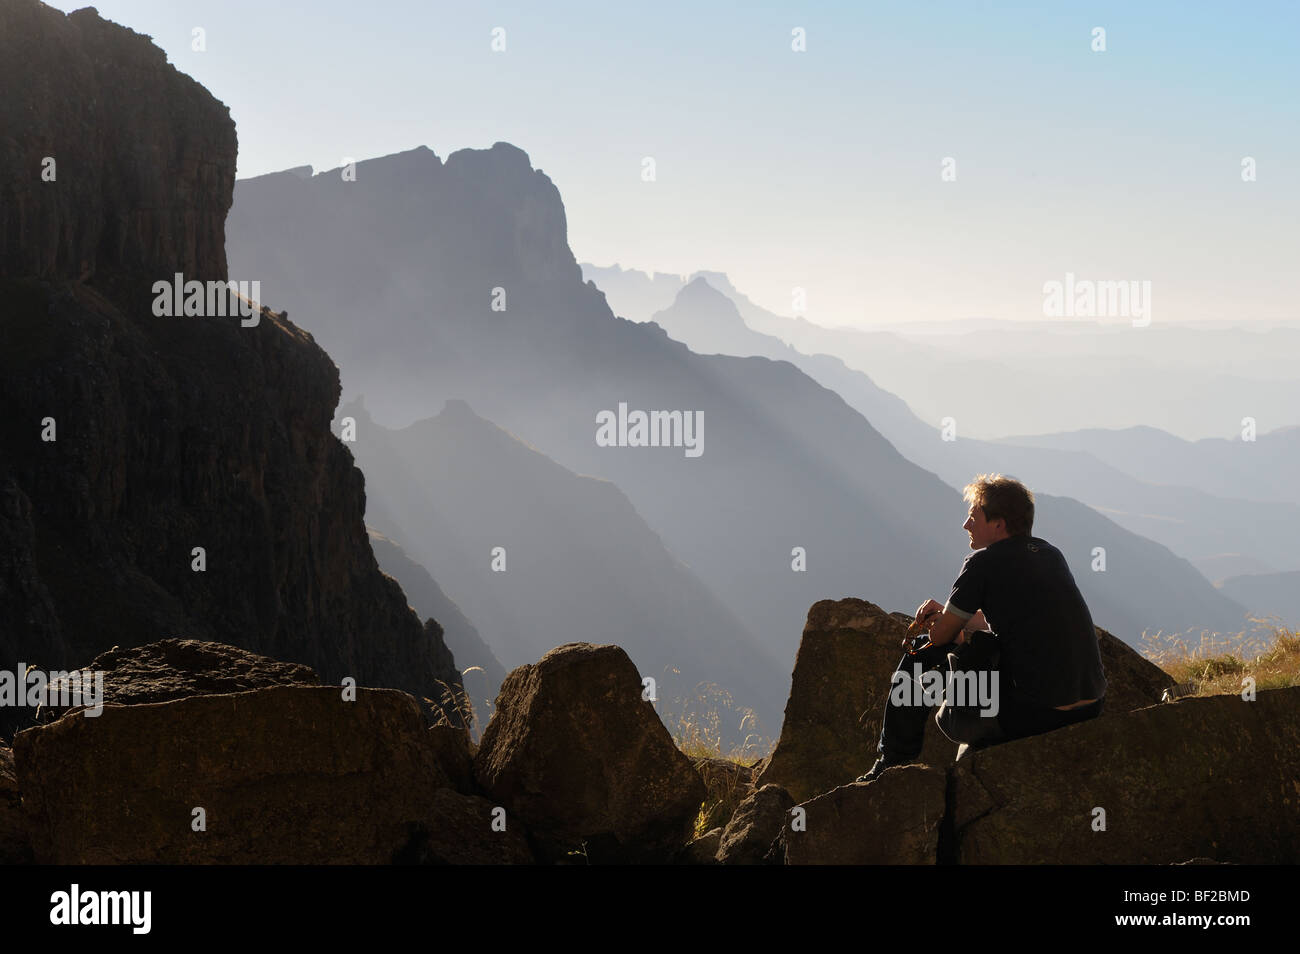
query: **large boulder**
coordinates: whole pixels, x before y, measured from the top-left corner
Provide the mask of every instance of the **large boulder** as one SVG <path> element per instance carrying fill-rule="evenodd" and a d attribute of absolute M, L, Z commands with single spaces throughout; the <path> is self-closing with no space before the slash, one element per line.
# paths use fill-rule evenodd
<path fill-rule="evenodd" d="M 12 749 L 0 742 L 0 864 L 15 864 L 30 863 L 32 859 L 31 848 L 15 773 Z"/>
<path fill-rule="evenodd" d="M 766 785 L 756 791 L 740 804 L 722 834 L 717 852 L 718 863 L 734 865 L 763 864 L 782 829 L 791 820 L 790 811 L 796 803 L 787 791 L 777 785 Z"/>
<path fill-rule="evenodd" d="M 1172 864 L 1196 858 L 1251 864 L 1296 864 L 1300 854 L 1300 687 L 1262 691 L 1253 702 L 1231 695 L 1196 698 L 1099 719 L 972 753 L 953 768 L 954 861 L 967 864 Z"/>
<path fill-rule="evenodd" d="M 902 613 L 888 613 L 872 603 L 860 599 L 823 600 L 811 606 L 796 659 L 780 740 L 756 784 L 780 784 L 800 801 L 854 780 L 873 764 L 892 673 L 903 655 L 900 645 L 911 617 Z M 1163 689 L 1174 681 L 1118 639 L 1099 628 L 1098 637 L 1109 684 L 1102 719 L 1159 702 Z M 941 767 L 953 763 L 957 747 L 929 720 L 920 762 Z"/>
<path fill-rule="evenodd" d="M 116 647 L 95 657 L 82 672 L 103 673 L 103 703 L 123 705 L 164 702 L 196 695 L 226 694 L 282 685 L 320 685 L 319 677 L 309 666 L 281 661 L 222 643 L 189 639 L 170 638 L 138 647 L 124 648 Z"/>
<path fill-rule="evenodd" d="M 780 739 L 766 767 L 757 780 L 757 785 L 778 784 L 801 802 L 854 780 L 874 764 L 883 711 L 890 687 L 890 676 L 904 653 L 899 646 L 906 633 L 908 616 L 888 613 L 876 605 L 860 599 L 821 600 L 810 608 L 795 663 Z M 930 723 L 921 760 L 935 766 L 953 762 L 957 748 Z"/>
<path fill-rule="evenodd" d="M 18 783 L 29 817 L 37 862 L 57 864 L 188 863 L 386 863 L 408 856 L 440 824 L 436 791 L 448 787 L 416 699 L 399 691 L 358 689 L 354 701 L 345 701 L 341 688 L 289 685 L 223 695 L 205 695 L 140 705 L 106 705 L 97 718 L 73 711 L 56 722 L 18 733 L 14 747 Z M 196 807 L 204 809 L 206 830 L 194 831 Z"/>
<path fill-rule="evenodd" d="M 560 861 L 584 855 L 589 862 L 668 862 L 690 840 L 693 825 L 706 793 L 704 783 L 688 758 L 678 750 L 650 702 L 643 700 L 641 677 L 628 655 L 618 646 L 571 643 L 552 650 L 537 663 L 520 667 L 506 677 L 475 757 L 475 776 L 488 798 L 525 823 L 543 860 Z"/>
<path fill-rule="evenodd" d="M 888 770 L 874 781 L 840 786 L 801 805 L 805 812 L 803 831 L 788 823 L 780 830 L 780 843 L 786 864 L 885 865 L 920 865 L 937 863 L 940 828 L 945 814 L 946 771 L 931 766 L 911 765 Z"/>

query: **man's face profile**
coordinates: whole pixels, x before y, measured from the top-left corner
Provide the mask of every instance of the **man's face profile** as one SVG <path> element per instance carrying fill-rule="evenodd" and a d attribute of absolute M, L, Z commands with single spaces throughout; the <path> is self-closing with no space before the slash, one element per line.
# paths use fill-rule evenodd
<path fill-rule="evenodd" d="M 987 521 L 983 509 L 972 503 L 964 527 L 970 536 L 970 546 L 972 550 L 981 549 L 1006 536 L 1005 531 L 1005 519 L 999 518 L 991 522 Z"/>

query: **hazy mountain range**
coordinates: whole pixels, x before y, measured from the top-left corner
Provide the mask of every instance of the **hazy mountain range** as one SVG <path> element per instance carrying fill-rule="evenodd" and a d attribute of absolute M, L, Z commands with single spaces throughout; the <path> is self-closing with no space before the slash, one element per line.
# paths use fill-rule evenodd
<path fill-rule="evenodd" d="M 1100 428 L 1154 427 L 1190 440 L 1238 435 L 1242 417 L 1254 416 L 1260 434 L 1298 423 L 1293 409 L 1300 408 L 1300 376 L 1296 375 L 1295 356 L 1300 353 L 1300 322 L 1175 324 L 1156 318 L 1146 327 L 1080 318 L 1019 322 L 978 319 L 940 323 L 873 325 L 869 329 L 831 328 L 774 313 L 753 303 L 721 274 L 705 270 L 681 276 L 583 264 L 584 275 L 604 291 L 615 314 L 642 322 L 671 305 L 677 291 L 699 275 L 733 299 L 748 327 L 776 337 L 807 354 L 832 354 L 908 403 L 921 419 L 937 427 L 944 417 L 956 417 L 961 435 L 988 438 Z M 1251 491 L 1205 488 L 1226 496 L 1253 497 Z"/>
<path fill-rule="evenodd" d="M 373 422 L 359 402 L 339 408 L 338 416 L 356 421 L 356 440 L 350 445 L 367 479 L 368 523 L 388 534 L 402 534 L 418 562 L 452 590 L 507 669 L 535 661 L 555 646 L 579 640 L 616 643 L 626 649 L 666 702 L 693 689 L 680 674 L 727 685 L 739 698 L 756 700 L 779 697 L 788 674 L 754 639 L 732 612 L 667 550 L 617 487 L 608 481 L 574 474 L 477 414 L 464 401 L 450 400 L 438 416 L 392 431 Z M 447 640 L 462 667 L 473 663 L 479 654 L 460 647 L 449 626 Z M 450 615 L 414 602 L 417 610 L 442 620 Z M 375 549 L 382 567 L 388 569 L 385 552 Z M 409 594 L 406 576 L 393 571 Z M 769 705 L 766 716 L 779 718 Z"/>
<path fill-rule="evenodd" d="M 907 403 L 837 357 L 794 350 L 788 339 L 813 349 L 818 346 L 857 348 L 888 376 L 891 368 L 930 365 L 943 360 L 934 348 L 964 348 L 983 365 L 997 349 L 1022 351 L 1033 361 L 1056 350 L 1105 352 L 1092 337 L 1117 335 L 1118 329 L 1077 321 L 1044 338 L 1040 327 L 994 319 L 873 325 L 871 330 L 823 329 L 800 318 L 783 317 L 754 305 L 720 273 L 699 271 L 689 277 L 583 264 L 584 275 L 603 284 L 616 312 L 666 326 L 672 336 L 701 351 L 761 355 L 790 361 L 838 393 L 873 422 L 905 455 L 960 487 L 972 470 L 999 470 L 1082 500 L 1123 526 L 1159 542 L 1190 561 L 1226 595 L 1246 604 L 1253 615 L 1286 614 L 1295 601 L 1288 568 L 1300 565 L 1300 553 L 1292 544 L 1300 517 L 1300 487 L 1291 477 L 1300 467 L 1300 427 L 1290 423 L 1256 435 L 1255 441 L 1209 437 L 1190 441 L 1145 424 L 1117 429 L 1092 428 L 1057 434 L 1005 437 L 985 442 L 962 434 L 956 442 L 941 441 L 938 426 L 923 422 Z M 1160 341 L 1164 360 L 1174 360 L 1197 376 L 1230 366 L 1244 374 L 1256 367 L 1273 377 L 1294 377 L 1285 348 L 1295 322 L 1218 323 L 1172 326 Z M 903 375 L 898 381 L 899 393 L 924 399 L 933 382 L 929 375 Z M 699 284 L 722 290 L 730 304 L 699 292 Z M 1226 578 L 1250 575 L 1249 583 L 1228 583 Z M 1049 390 L 1048 403 L 1063 395 Z"/>
<path fill-rule="evenodd" d="M 1062 440 L 1060 448 L 1045 440 L 1026 447 L 1009 441 L 989 442 L 959 436 L 945 441 L 940 430 L 921 421 L 902 400 L 876 386 L 865 373 L 848 368 L 840 359 L 826 355 L 805 355 L 776 338 L 751 329 L 744 322 L 734 301 L 713 287 L 707 278 L 698 275 L 682 288 L 671 306 L 653 314 L 652 320 L 698 352 L 755 355 L 789 361 L 838 394 L 870 420 L 908 458 L 939 475 L 955 487 L 962 487 L 973 473 L 999 470 L 1024 480 L 1031 488 L 1068 495 L 1088 504 L 1126 528 L 1161 543 L 1199 567 L 1212 582 L 1235 572 L 1262 572 L 1300 567 L 1300 552 L 1293 543 L 1300 535 L 1300 506 L 1287 502 L 1238 499 L 1218 496 L 1191 487 L 1153 484 L 1126 473 L 1120 465 L 1143 459 L 1135 446 L 1128 455 L 1112 452 L 1113 465 Z M 1258 448 L 1276 449 L 1295 428 L 1261 436 L 1258 442 L 1213 442 L 1227 446 L 1221 454 L 1253 455 Z M 1165 441 L 1185 443 L 1163 434 Z"/>

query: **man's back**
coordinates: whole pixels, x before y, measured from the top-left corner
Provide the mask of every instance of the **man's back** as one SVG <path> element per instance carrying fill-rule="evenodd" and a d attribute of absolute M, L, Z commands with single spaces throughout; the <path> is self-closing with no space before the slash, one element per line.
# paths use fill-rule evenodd
<path fill-rule="evenodd" d="M 1106 685 L 1095 628 L 1088 608 L 1060 551 L 1042 538 L 1019 535 L 999 540 L 967 556 L 947 604 L 965 616 L 982 609 L 990 629 L 1000 637 L 1002 677 L 1019 697 L 1042 707 L 1058 707 L 1104 696 Z"/>

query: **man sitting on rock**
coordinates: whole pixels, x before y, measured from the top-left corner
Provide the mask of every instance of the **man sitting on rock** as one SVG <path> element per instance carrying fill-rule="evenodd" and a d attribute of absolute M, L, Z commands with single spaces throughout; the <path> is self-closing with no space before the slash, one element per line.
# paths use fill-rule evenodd
<path fill-rule="evenodd" d="M 1096 631 L 1088 608 L 1059 549 L 1032 534 L 1034 495 L 1019 481 L 999 475 L 981 475 L 964 488 L 964 498 L 971 504 L 965 526 L 971 547 L 945 606 L 929 599 L 918 608 L 913 630 L 928 630 L 929 644 L 905 655 L 896 670 L 885 709 L 876 764 L 856 781 L 872 781 L 888 768 L 919 760 L 926 719 L 934 707 L 934 694 L 913 690 L 916 682 L 947 682 L 947 694 L 935 721 L 949 738 L 976 748 L 1049 731 L 1100 715 L 1106 687 Z M 955 681 L 992 689 L 991 701 L 985 692 L 952 693 Z M 982 704 L 976 706 L 970 695 L 980 695 Z"/>

